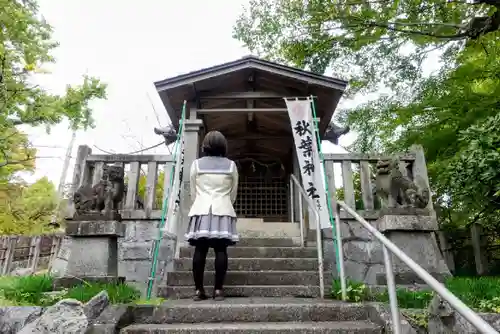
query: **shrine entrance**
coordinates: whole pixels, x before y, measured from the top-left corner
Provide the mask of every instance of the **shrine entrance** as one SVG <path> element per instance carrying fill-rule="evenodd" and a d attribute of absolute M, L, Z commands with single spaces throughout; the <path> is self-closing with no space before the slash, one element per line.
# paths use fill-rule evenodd
<path fill-rule="evenodd" d="M 277 222 L 290 222 L 289 178 L 291 173 L 301 178 L 295 151 L 291 126 L 285 103 L 283 98 L 315 96 L 320 134 L 324 135 L 334 111 L 347 83 L 341 80 L 319 75 L 270 62 L 254 57 L 244 57 L 242 59 L 157 82 L 156 86 L 174 126 L 177 127 L 180 116 L 180 108 L 184 100 L 188 101 L 188 118 L 201 120 L 204 128 L 199 131 L 198 151 L 201 155 L 200 144 L 205 133 L 212 130 L 218 130 L 227 137 L 229 148 L 228 157 L 236 162 L 240 174 L 238 193 L 235 208 L 239 218 L 262 218 L 266 221 Z"/>

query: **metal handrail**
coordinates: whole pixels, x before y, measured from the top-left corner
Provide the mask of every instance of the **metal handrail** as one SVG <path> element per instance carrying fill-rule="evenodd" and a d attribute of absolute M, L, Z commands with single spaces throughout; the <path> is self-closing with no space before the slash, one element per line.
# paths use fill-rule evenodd
<path fill-rule="evenodd" d="M 322 243 L 321 234 L 320 217 L 318 212 L 314 204 L 302 187 L 297 179 L 294 175 L 290 175 L 291 189 L 292 189 L 294 183 L 295 184 L 301 196 L 299 196 L 299 207 L 301 239 L 301 245 L 304 246 L 304 226 L 302 210 L 302 198 L 304 198 L 306 202 L 314 214 L 316 222 L 316 230 L 317 242 L 316 242 L 318 257 L 318 269 L 319 273 L 320 293 L 321 298 L 324 298 L 324 282 L 323 259 Z M 293 195 L 290 196 L 293 204 Z M 291 190 L 291 193 L 292 194 L 294 190 Z M 292 211 L 293 213 L 293 206 Z"/>
<path fill-rule="evenodd" d="M 351 208 L 342 201 L 337 200 L 337 206 L 335 206 L 336 216 L 338 216 L 338 207 L 339 206 L 352 216 L 368 230 L 376 239 L 382 243 L 385 267 L 386 269 L 387 282 L 393 327 L 393 334 L 402 334 L 396 291 L 396 288 L 392 266 L 392 253 L 410 268 L 433 290 L 449 303 L 452 308 L 454 309 L 473 325 L 480 333 L 487 334 L 499 334 L 496 330 L 454 295 L 424 269 L 408 256 L 399 248 Z"/>

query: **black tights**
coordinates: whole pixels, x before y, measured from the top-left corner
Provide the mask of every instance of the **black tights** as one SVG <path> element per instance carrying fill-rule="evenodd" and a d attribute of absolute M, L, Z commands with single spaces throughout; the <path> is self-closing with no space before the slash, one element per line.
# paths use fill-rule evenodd
<path fill-rule="evenodd" d="M 204 272 L 207 254 L 210 247 L 214 248 L 215 256 L 215 284 L 214 286 L 215 290 L 222 290 L 226 273 L 227 272 L 228 264 L 227 245 L 222 243 L 220 244 L 210 245 L 204 242 L 200 242 L 196 244 L 193 259 L 192 271 L 196 290 L 204 291 L 204 286 L 203 282 L 204 276 Z"/>

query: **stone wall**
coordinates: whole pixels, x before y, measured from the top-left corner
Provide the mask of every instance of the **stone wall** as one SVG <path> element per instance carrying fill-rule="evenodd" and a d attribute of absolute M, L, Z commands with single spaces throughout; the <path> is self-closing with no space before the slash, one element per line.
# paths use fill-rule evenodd
<path fill-rule="evenodd" d="M 381 219 L 368 221 L 369 223 L 382 233 L 406 254 L 437 279 L 441 281 L 451 275 L 443 258 L 436 240 L 434 231 L 438 229 L 432 216 L 401 215 L 384 215 Z M 343 243 L 344 265 L 346 277 L 351 280 L 365 283 L 371 285 L 385 285 L 385 271 L 382 244 L 372 236 L 370 232 L 355 220 L 343 220 L 340 224 Z M 328 277 L 338 277 L 332 232 L 331 228 L 322 230 L 323 248 L 325 263 L 325 271 Z M 414 272 L 398 259 L 393 256 L 393 271 L 395 275 L 396 284 L 407 285 L 420 284 L 424 283 Z"/>
<path fill-rule="evenodd" d="M 136 286 L 141 292 L 145 291 L 150 273 L 153 255 L 153 245 L 154 241 L 158 236 L 159 231 L 158 227 L 159 221 L 143 220 L 127 221 L 125 234 L 123 238 L 118 238 L 118 275 L 126 277 L 126 281 Z M 156 275 L 157 281 L 164 279 L 165 274 L 173 270 L 173 263 L 176 239 L 173 235 L 164 233 L 158 254 L 158 263 Z"/>
<path fill-rule="evenodd" d="M 348 279 L 369 284 L 376 284 L 376 276 L 379 272 L 384 270 L 383 257 L 381 244 L 373 238 L 373 237 L 361 224 L 354 220 L 342 220 L 340 224 L 343 243 L 344 262 L 345 274 Z M 338 277 L 337 264 L 334 248 L 332 228 L 322 229 L 323 247 L 323 251 L 325 263 L 325 272 L 328 277 Z M 377 223 L 374 221 L 370 221 L 372 225 Z"/>
<path fill-rule="evenodd" d="M 158 226 L 159 220 L 130 220 L 122 222 L 125 226 L 125 232 L 122 237 L 118 237 L 118 276 L 124 276 L 127 282 L 137 287 L 143 294 L 146 290 L 147 284 L 150 273 L 153 255 L 153 244 L 159 233 Z M 173 269 L 173 259 L 175 252 L 175 236 L 164 233 L 158 254 L 158 262 L 156 277 L 157 281 L 164 279 L 165 274 Z M 63 241 L 57 257 L 53 264 L 52 273 L 56 276 L 61 277 L 65 275 L 67 268 L 68 261 L 71 255 L 71 237 L 66 237 Z"/>

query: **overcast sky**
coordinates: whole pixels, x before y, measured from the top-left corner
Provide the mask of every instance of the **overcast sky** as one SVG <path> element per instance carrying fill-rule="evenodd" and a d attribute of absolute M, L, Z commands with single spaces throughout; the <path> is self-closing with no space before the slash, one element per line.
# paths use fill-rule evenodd
<path fill-rule="evenodd" d="M 146 0 L 141 1 L 81 0 L 40 0 L 41 11 L 47 20 L 55 28 L 54 39 L 61 43 L 55 54 L 58 63 L 49 67 L 52 73 L 39 79 L 41 84 L 55 92 L 63 92 L 65 85 L 81 83 L 83 74 L 95 75 L 108 84 L 108 99 L 93 104 L 97 128 L 85 132 L 79 131 L 72 156 L 76 156 L 76 146 L 83 144 L 90 145 L 95 153 L 100 152 L 93 144 L 102 149 L 119 153 L 126 153 L 156 144 L 162 139 L 152 133 L 153 126 L 168 124 L 168 118 L 152 82 L 187 72 L 237 59 L 250 53 L 232 38 L 232 27 L 246 0 L 184 1 Z M 72 136 L 65 123 L 52 129 L 51 134 L 46 134 L 44 129 L 33 129 L 28 132 L 34 144 L 38 149 L 38 156 L 55 158 L 37 159 L 37 171 L 27 179 L 31 181 L 45 175 L 57 184 L 61 173 L 65 150 Z M 149 153 L 167 153 L 165 146 Z M 327 145 L 325 152 L 343 151 Z M 71 164 L 67 179 L 71 178 L 73 168 Z"/>

